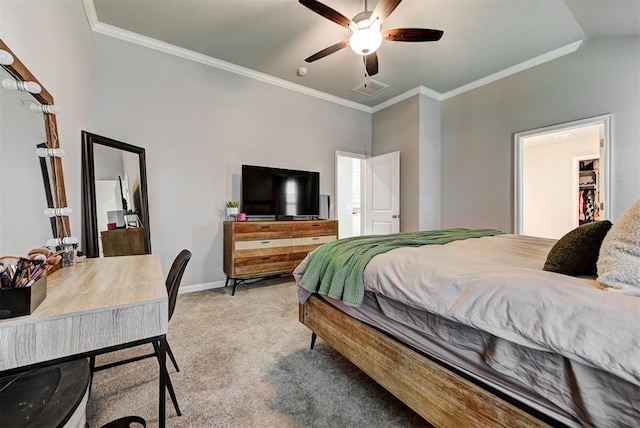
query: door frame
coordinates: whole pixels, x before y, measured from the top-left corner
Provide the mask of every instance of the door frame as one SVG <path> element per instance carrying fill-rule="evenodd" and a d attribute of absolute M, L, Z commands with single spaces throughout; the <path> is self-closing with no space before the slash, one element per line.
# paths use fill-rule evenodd
<path fill-rule="evenodd" d="M 370 157 L 369 155 L 347 152 L 335 150 L 335 187 L 334 191 L 335 197 L 334 207 L 335 213 L 334 217 L 340 221 L 339 215 L 338 204 L 341 197 L 340 193 L 338 176 L 339 172 L 339 158 L 343 157 L 344 158 L 358 159 L 361 161 Z M 362 186 L 364 179 L 364 170 L 361 168 L 360 174 L 361 192 L 360 198 L 361 202 L 361 212 L 365 210 L 362 209 L 362 205 L 364 205 L 364 199 Z M 362 236 L 364 223 L 363 220 L 363 214 L 361 214 L 360 226 L 361 234 Z"/>
<path fill-rule="evenodd" d="M 602 124 L 604 129 L 603 134 L 601 137 L 600 146 L 601 190 L 603 194 L 601 200 L 604 205 L 605 213 L 610 211 L 611 203 L 610 178 L 612 174 L 611 167 L 612 121 L 612 113 L 592 117 L 515 133 L 513 138 L 514 148 L 514 234 L 522 234 L 523 222 L 523 164 L 524 140 L 529 137 L 578 128 L 588 126 L 598 125 Z"/>

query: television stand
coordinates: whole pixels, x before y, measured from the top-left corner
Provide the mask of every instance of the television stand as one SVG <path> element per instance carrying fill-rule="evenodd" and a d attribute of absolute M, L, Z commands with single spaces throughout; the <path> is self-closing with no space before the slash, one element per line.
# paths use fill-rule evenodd
<path fill-rule="evenodd" d="M 244 280 L 281 274 L 290 274 L 305 257 L 312 250 L 323 244 L 337 239 L 338 231 L 338 220 L 312 220 L 308 221 L 288 220 L 279 221 L 256 221 L 246 222 L 224 221 L 224 258 L 223 265 L 227 278 L 226 287 L 231 279 L 233 283 L 232 295 L 235 295 L 236 286 Z"/>

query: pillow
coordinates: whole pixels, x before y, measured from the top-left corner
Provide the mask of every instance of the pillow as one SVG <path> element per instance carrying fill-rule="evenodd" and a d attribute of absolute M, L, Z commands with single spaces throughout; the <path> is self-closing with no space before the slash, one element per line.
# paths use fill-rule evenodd
<path fill-rule="evenodd" d="M 587 223 L 569 232 L 559 239 L 549 252 L 543 270 L 574 276 L 583 275 L 596 275 L 597 270 L 596 266 L 602 242 L 612 225 L 608 220 L 596 222 Z"/>
<path fill-rule="evenodd" d="M 598 280 L 603 286 L 619 289 L 640 289 L 640 199 L 623 213 L 607 235 L 602 244 L 597 265 Z"/>

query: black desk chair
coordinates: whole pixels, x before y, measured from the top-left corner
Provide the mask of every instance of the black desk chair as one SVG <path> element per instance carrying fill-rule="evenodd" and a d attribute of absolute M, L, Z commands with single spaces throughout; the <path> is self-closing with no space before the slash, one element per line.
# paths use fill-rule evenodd
<path fill-rule="evenodd" d="M 184 249 L 179 254 L 174 261 L 169 271 L 166 281 L 166 285 L 168 297 L 168 321 L 170 321 L 174 312 L 179 288 L 183 274 L 190 259 L 192 254 L 189 250 Z M 160 344 L 157 342 L 153 342 L 154 352 L 149 354 L 134 357 L 100 366 L 95 367 L 95 357 L 90 357 L 90 365 L 92 374 L 95 372 L 122 365 L 148 358 L 155 356 L 159 361 L 159 348 Z M 182 416 L 179 408 L 171 380 L 165 366 L 164 370 L 167 377 L 167 387 L 178 416 Z M 178 366 L 167 340 L 167 352 L 177 372 L 179 372 Z"/>

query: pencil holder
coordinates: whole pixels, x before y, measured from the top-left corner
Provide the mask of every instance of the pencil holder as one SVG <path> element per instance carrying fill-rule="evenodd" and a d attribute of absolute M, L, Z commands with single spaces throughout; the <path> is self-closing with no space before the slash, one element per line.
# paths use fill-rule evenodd
<path fill-rule="evenodd" d="M 29 315 L 37 308 L 46 297 L 47 281 L 47 275 L 42 275 L 35 283 L 28 287 L 4 288 L 0 288 L 0 319 L 18 317 L 18 316 Z"/>

